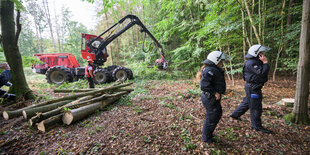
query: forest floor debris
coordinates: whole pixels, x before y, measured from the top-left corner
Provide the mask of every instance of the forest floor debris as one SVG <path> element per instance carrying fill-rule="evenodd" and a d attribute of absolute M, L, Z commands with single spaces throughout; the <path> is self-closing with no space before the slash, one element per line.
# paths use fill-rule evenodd
<path fill-rule="evenodd" d="M 226 116 L 233 111 L 240 103 L 244 95 L 243 84 L 243 80 L 236 80 L 235 86 L 231 86 L 228 80 L 227 94 L 222 99 L 223 115 L 214 133 L 218 142 L 210 145 L 204 144 L 201 140 L 201 130 L 205 114 L 205 110 L 200 99 L 200 91 L 194 86 L 192 81 L 186 80 L 179 80 L 177 81 L 150 81 L 142 88 L 134 91 L 135 95 L 131 100 L 124 99 L 110 106 L 104 111 L 99 112 L 81 121 L 74 123 L 70 126 L 60 125 L 47 132 L 43 133 L 29 127 L 20 117 L 9 120 L 0 119 L 0 154 L 54 154 L 59 153 L 63 154 L 70 153 L 76 154 L 80 153 L 93 154 L 97 153 L 112 154 L 203 154 L 207 153 L 220 154 L 228 153 L 245 154 L 310 154 L 310 127 L 303 125 L 297 125 L 285 122 L 283 116 L 291 112 L 293 108 L 277 105 L 275 104 L 283 98 L 294 98 L 295 92 L 295 80 L 282 80 L 275 82 L 269 81 L 263 89 L 264 98 L 263 103 L 263 116 L 262 114 L 263 125 L 275 133 L 268 135 L 254 131 L 250 126 L 250 117 L 249 112 L 242 116 L 242 121 L 233 121 Z M 1 110 L 12 110 L 16 107 L 1 107 Z M 13 122 L 13 126 L 7 129 L 6 125 Z"/>

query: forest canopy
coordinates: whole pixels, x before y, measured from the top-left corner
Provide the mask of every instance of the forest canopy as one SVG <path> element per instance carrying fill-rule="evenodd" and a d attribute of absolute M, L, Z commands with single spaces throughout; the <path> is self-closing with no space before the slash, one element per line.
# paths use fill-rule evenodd
<path fill-rule="evenodd" d="M 199 70 L 201 63 L 211 51 L 220 50 L 229 54 L 233 57 L 231 62 L 226 63 L 227 73 L 233 74 L 241 72 L 245 54 L 250 46 L 257 44 L 262 44 L 271 48 L 271 51 L 267 53 L 273 71 L 289 71 L 296 74 L 297 68 L 301 23 L 302 1 L 286 0 L 279 1 L 273 0 L 254 0 L 250 1 L 242 0 L 211 0 L 207 1 L 203 0 L 181 0 L 177 1 L 165 0 L 145 0 L 123 1 L 103 1 L 89 0 L 87 1 L 96 5 L 98 12 L 98 21 L 97 25 L 94 29 L 90 30 L 84 25 L 76 21 L 71 21 L 72 14 L 67 7 L 61 7 L 61 12 L 57 13 L 53 11 L 49 12 L 47 10 L 49 4 L 47 0 L 28 0 L 24 2 L 25 10 L 22 14 L 22 22 L 23 28 L 21 34 L 19 43 L 20 51 L 23 56 L 31 56 L 35 53 L 43 53 L 66 52 L 74 54 L 80 63 L 83 62 L 80 52 L 81 42 L 81 33 L 89 33 L 98 35 L 114 24 L 120 19 L 128 14 L 133 14 L 139 17 L 144 24 L 162 45 L 169 61 L 169 66 L 171 71 L 181 71 L 189 78 Z M 136 26 L 125 33 L 110 44 L 108 50 L 114 61 L 108 60 L 108 63 L 131 65 L 140 65 L 144 63 L 151 64 L 157 59 L 159 54 L 154 50 L 145 54 L 142 50 L 143 35 Z"/>

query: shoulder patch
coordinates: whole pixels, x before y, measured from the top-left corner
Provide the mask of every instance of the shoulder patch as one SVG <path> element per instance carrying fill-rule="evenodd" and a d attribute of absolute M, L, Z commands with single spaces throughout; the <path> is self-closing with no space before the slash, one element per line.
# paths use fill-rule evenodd
<path fill-rule="evenodd" d="M 252 66 L 256 69 L 257 67 L 258 69 L 258 65 L 257 65 Z"/>
<path fill-rule="evenodd" d="M 212 76 L 214 75 L 214 73 L 210 71 L 208 71 L 208 74 Z"/>

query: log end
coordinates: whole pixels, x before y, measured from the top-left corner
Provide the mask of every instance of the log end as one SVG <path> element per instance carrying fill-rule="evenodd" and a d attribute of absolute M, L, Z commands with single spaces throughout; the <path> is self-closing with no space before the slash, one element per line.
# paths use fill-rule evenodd
<path fill-rule="evenodd" d="M 44 121 L 41 121 L 41 122 L 37 124 L 37 127 L 39 131 L 45 132 L 45 128 Z"/>
<path fill-rule="evenodd" d="M 63 116 L 62 120 L 64 124 L 69 125 L 71 124 L 73 120 L 73 116 L 71 112 L 67 111 L 69 112 L 65 112 L 65 114 Z"/>
<path fill-rule="evenodd" d="M 25 110 L 24 111 L 23 109 L 22 114 L 25 119 L 27 119 L 27 114 Z"/>
<path fill-rule="evenodd" d="M 7 120 L 9 119 L 9 116 L 7 112 L 5 111 L 4 110 L 3 115 L 4 119 Z"/>

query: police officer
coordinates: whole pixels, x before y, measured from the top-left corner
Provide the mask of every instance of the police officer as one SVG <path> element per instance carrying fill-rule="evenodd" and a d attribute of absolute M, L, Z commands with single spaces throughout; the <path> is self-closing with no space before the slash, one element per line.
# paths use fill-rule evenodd
<path fill-rule="evenodd" d="M 89 84 L 89 88 L 94 88 L 94 79 L 93 81 L 94 76 L 93 71 L 94 71 L 93 60 L 91 59 L 86 60 L 88 61 L 88 64 L 85 68 L 85 74 L 87 78 Z"/>
<path fill-rule="evenodd" d="M 265 82 L 267 82 L 268 78 L 269 67 L 267 57 L 265 56 L 265 52 L 270 50 L 269 48 L 262 45 L 254 45 L 248 50 L 248 54 L 244 57 L 248 58 L 243 67 L 243 78 L 246 82 L 245 87 L 246 96 L 241 103 L 234 112 L 228 116 L 237 120 L 241 120 L 240 117 L 242 115 L 250 108 L 251 121 L 251 127 L 257 131 L 260 131 L 264 133 L 271 133 L 271 131 L 262 127 L 261 117 L 262 111 L 262 92 L 261 90 Z"/>
<path fill-rule="evenodd" d="M 203 105 L 206 109 L 206 115 L 205 120 L 202 131 L 202 141 L 206 142 L 207 143 L 212 143 L 216 141 L 213 138 L 213 132 L 222 115 L 222 108 L 220 103 L 222 94 L 224 94 L 226 90 L 226 85 L 224 76 L 224 72 L 221 68 L 222 64 L 222 60 L 226 60 L 231 58 L 227 55 L 220 51 L 212 51 L 207 57 L 207 59 L 202 63 L 206 66 L 203 70 L 201 79 L 200 83 L 201 89 L 203 92 L 201 96 L 202 101 Z"/>

